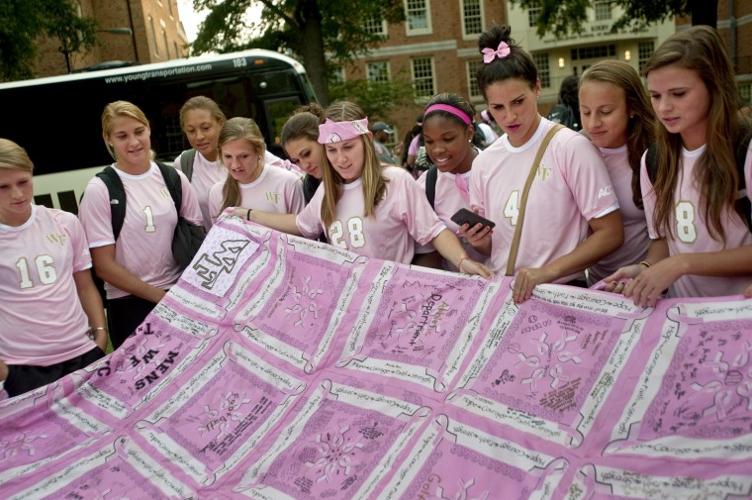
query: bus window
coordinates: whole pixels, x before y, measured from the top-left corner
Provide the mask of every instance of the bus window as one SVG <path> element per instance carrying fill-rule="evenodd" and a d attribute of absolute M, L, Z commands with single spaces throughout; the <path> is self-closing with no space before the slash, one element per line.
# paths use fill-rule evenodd
<path fill-rule="evenodd" d="M 0 108 L 8 119 L 0 121 L 0 137 L 11 139 L 26 149 L 35 165 L 35 192 L 39 203 L 76 212 L 77 204 L 88 181 L 100 170 L 113 161 L 105 147 L 101 132 L 101 114 L 106 104 L 118 100 L 130 101 L 141 108 L 151 123 L 152 146 L 160 159 L 171 161 L 184 149 L 189 147 L 179 124 L 179 109 L 186 100 L 197 95 L 205 95 L 215 100 L 228 117 L 241 116 L 253 118 L 258 124 L 265 138 L 272 141 L 278 133 L 281 124 L 298 104 L 310 102 L 313 95 L 310 84 L 300 63 L 286 56 L 270 51 L 255 49 L 236 53 L 175 60 L 160 63 L 94 71 L 25 81 L 0 83 Z"/>
<path fill-rule="evenodd" d="M 265 100 L 264 107 L 266 116 L 267 128 L 270 134 L 267 140 L 267 144 L 274 144 L 279 143 L 281 130 L 284 124 L 293 113 L 295 109 L 301 105 L 300 99 L 296 96 L 284 98 Z"/>

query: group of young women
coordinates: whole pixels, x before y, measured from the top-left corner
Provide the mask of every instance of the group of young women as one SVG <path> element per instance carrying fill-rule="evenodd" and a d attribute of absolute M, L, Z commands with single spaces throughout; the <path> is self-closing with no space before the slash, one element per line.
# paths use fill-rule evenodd
<path fill-rule="evenodd" d="M 113 167 L 127 196 L 122 228 L 113 228 L 112 196 L 102 178 L 94 177 L 86 187 L 78 216 L 32 204 L 32 163 L 21 146 L 0 139 L 0 290 L 0 379 L 11 396 L 54 380 L 102 356 L 109 336 L 115 349 L 130 335 L 179 277 L 180 269 L 170 250 L 178 215 L 208 229 L 223 211 L 285 232 L 315 238 L 366 256 L 458 271 L 490 278 L 493 274 L 514 276 L 513 297 L 517 303 L 528 299 L 538 283 L 555 283 L 600 287 L 629 296 L 639 305 L 652 306 L 666 289 L 673 296 L 738 295 L 752 279 L 752 256 L 749 199 L 744 188 L 752 181 L 748 126 L 738 112 L 732 69 L 715 30 L 699 26 L 677 33 L 659 47 L 646 66 L 647 94 L 638 73 L 626 62 L 601 61 L 582 74 L 579 97 L 583 134 L 566 129 L 540 116 L 537 105 L 541 85 L 532 58 L 510 38 L 510 28 L 494 26 L 479 41 L 483 62 L 477 76 L 490 113 L 504 135 L 483 151 L 473 145 L 473 106 L 457 95 L 445 93 L 432 98 L 423 112 L 422 139 L 433 166 L 416 181 L 405 169 L 380 166 L 365 114 L 354 102 L 338 102 L 323 110 L 315 104 L 300 109 L 284 125 L 280 137 L 291 164 L 269 154 L 257 125 L 250 118 L 226 118 L 215 101 L 199 96 L 188 100 L 180 111 L 180 123 L 192 147 L 174 160 L 181 184 L 182 206 L 174 204 L 160 166 L 152 158 L 149 121 L 135 105 L 120 100 L 107 105 L 102 116 L 102 136 L 115 161 Z M 106 284 L 109 329 L 90 272 L 91 264 Z M 465 207 L 488 221 L 456 224 L 451 217 Z"/>

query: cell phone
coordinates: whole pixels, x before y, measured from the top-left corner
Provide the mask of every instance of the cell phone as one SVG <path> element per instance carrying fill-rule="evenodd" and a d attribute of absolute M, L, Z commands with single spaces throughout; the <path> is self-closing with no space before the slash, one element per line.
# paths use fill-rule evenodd
<path fill-rule="evenodd" d="M 460 226 L 467 223 L 471 228 L 476 224 L 481 224 L 493 228 L 495 227 L 495 223 L 465 208 L 462 208 L 452 215 L 451 220 Z"/>

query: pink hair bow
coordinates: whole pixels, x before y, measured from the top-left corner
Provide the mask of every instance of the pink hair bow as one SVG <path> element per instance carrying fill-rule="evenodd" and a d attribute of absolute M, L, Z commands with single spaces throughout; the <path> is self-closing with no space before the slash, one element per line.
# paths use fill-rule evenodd
<path fill-rule="evenodd" d="M 483 59 L 484 64 L 488 64 L 492 62 L 495 58 L 504 59 L 510 54 L 511 50 L 509 46 L 505 41 L 501 41 L 496 50 L 490 48 L 486 48 L 482 49 Z"/>

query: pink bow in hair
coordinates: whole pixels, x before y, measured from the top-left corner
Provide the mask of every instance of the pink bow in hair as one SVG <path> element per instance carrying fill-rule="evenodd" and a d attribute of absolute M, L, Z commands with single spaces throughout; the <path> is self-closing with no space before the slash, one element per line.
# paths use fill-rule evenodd
<path fill-rule="evenodd" d="M 495 58 L 504 59 L 510 54 L 511 50 L 509 46 L 505 41 L 501 41 L 496 50 L 490 48 L 486 48 L 482 49 L 483 59 L 484 64 L 488 64 L 492 62 Z"/>

